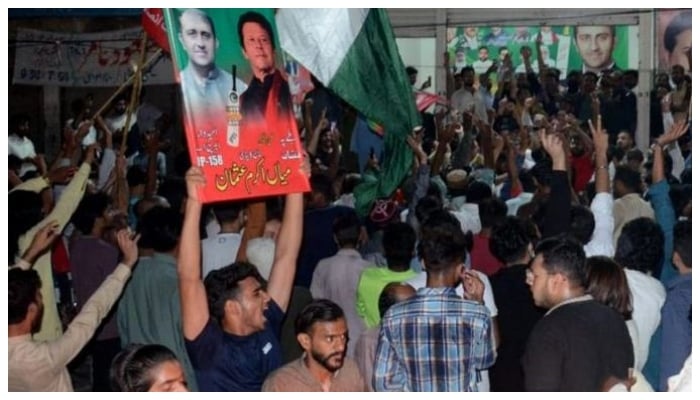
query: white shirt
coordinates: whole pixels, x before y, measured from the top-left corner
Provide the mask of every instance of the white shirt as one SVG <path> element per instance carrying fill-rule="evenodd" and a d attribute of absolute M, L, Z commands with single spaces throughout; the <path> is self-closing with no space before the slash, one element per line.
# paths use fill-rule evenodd
<path fill-rule="evenodd" d="M 660 281 L 650 276 L 638 271 L 624 268 L 632 298 L 632 304 L 633 308 L 632 319 L 637 327 L 639 342 L 639 352 L 635 351 L 635 368 L 641 371 L 646 363 L 648 356 L 650 340 L 660 323 L 661 319 L 661 309 L 665 301 L 666 293 L 664 288 Z"/>
<path fill-rule="evenodd" d="M 475 61 L 472 65 L 477 76 L 486 73 L 489 68 L 493 65 L 493 60 L 487 59 L 485 60 L 479 60 Z"/>
<path fill-rule="evenodd" d="M 656 220 L 654 211 L 648 202 L 642 199 L 640 195 L 636 193 L 630 193 L 614 201 L 613 210 L 613 214 L 615 223 L 614 236 L 614 243 L 616 244 L 618 239 L 625 224 L 640 217 L 645 217 L 650 218 L 655 221 Z"/>
<path fill-rule="evenodd" d="M 614 224 L 613 207 L 613 198 L 611 194 L 606 192 L 602 192 L 595 195 L 591 204 L 590 209 L 593 214 L 595 222 L 595 227 L 590 241 L 583 247 L 587 257 L 598 256 L 602 256 L 613 257 L 615 250 L 613 239 Z"/>
<path fill-rule="evenodd" d="M 229 265 L 235 262 L 238 251 L 241 241 L 241 237 L 240 233 L 219 233 L 218 235 L 210 237 L 201 241 L 202 253 L 202 280 L 206 277 L 209 272 Z"/>
<path fill-rule="evenodd" d="M 36 157 L 35 149 L 32 141 L 27 137 L 21 137 L 15 134 L 11 134 L 8 139 L 9 150 L 9 154 L 17 156 L 22 160 L 28 157 Z M 21 177 L 28 172 L 37 170 L 37 168 L 32 162 L 22 162 L 19 177 Z"/>
<path fill-rule="evenodd" d="M 84 147 L 86 147 L 96 143 L 97 139 L 97 132 L 93 124 L 89 129 L 88 132 L 83 139 L 81 145 Z M 74 119 L 70 118 L 72 119 L 67 120 L 65 126 L 70 126 L 72 130 L 72 126 Z M 74 134 L 77 134 L 78 129 L 74 129 Z"/>
<path fill-rule="evenodd" d="M 128 113 L 124 112 L 123 114 L 105 118 L 105 123 L 112 133 L 114 133 L 123 128 L 126 124 L 127 117 Z M 129 131 L 137 121 L 137 116 L 131 113 L 131 118 L 129 124 Z"/>
<path fill-rule="evenodd" d="M 491 316 L 492 320 L 497 317 L 498 312 L 489 278 L 486 275 L 479 271 L 471 269 L 476 272 L 484 285 L 483 301 Z M 417 290 L 426 287 L 427 279 L 427 273 L 424 270 L 404 283 L 411 285 Z M 490 392 L 490 383 L 488 369 L 478 371 L 480 379 L 477 385 L 479 392 Z M 462 297 L 464 293 L 463 287 L 461 284 L 456 287 L 456 291 L 459 296 Z M 495 331 L 492 329 L 492 340 L 495 340 Z"/>
<path fill-rule="evenodd" d="M 450 103 L 452 108 L 457 110 L 461 113 L 473 107 L 476 114 L 482 121 L 488 121 L 488 117 L 486 112 L 486 108 L 482 96 L 476 89 L 473 94 L 469 91 L 463 88 L 453 92 Z"/>
<path fill-rule="evenodd" d="M 508 210 L 506 215 L 512 216 L 516 216 L 519 209 L 522 205 L 527 204 L 531 202 L 534 195 L 533 193 L 521 192 L 518 196 L 507 200 L 505 202 Z"/>

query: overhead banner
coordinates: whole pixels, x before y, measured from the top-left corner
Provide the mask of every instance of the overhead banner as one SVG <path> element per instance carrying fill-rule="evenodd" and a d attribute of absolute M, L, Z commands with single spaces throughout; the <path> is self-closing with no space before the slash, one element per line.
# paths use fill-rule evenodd
<path fill-rule="evenodd" d="M 13 78 L 13 84 L 66 86 L 73 87 L 118 87 L 133 74 L 133 65 L 139 61 L 140 44 L 143 33 L 141 28 L 96 33 L 76 34 L 51 32 L 19 28 L 17 34 L 17 45 Z M 174 81 L 172 65 L 167 57 L 161 57 L 144 73 L 144 84 L 172 84 Z M 152 45 L 147 48 L 147 59 L 157 51 L 157 46 Z"/>
<path fill-rule="evenodd" d="M 184 105 L 184 124 L 190 156 L 193 164 L 202 168 L 209 183 L 201 194 L 204 202 L 210 202 L 302 192 L 310 189 L 308 180 L 301 171 L 303 153 L 293 109 L 292 96 L 277 34 L 273 9 L 164 9 L 164 13 L 176 78 L 181 87 Z"/>
<path fill-rule="evenodd" d="M 569 70 L 577 70 L 598 72 L 603 69 L 637 69 L 639 64 L 638 53 L 638 26 L 585 26 L 535 26 L 453 27 L 447 29 L 447 49 L 450 54 L 451 64 L 454 72 L 458 72 L 467 65 L 473 66 L 477 74 L 486 72 L 492 63 L 501 61 L 506 53 L 510 54 L 516 73 L 526 71 L 520 49 L 527 46 L 531 51 L 531 66 L 537 71 L 536 41 L 539 34 L 541 38 L 541 49 L 545 64 L 561 71 L 560 79 L 564 79 Z"/>
<path fill-rule="evenodd" d="M 657 69 L 669 71 L 673 65 L 682 65 L 687 72 L 689 68 L 687 53 L 691 48 L 692 42 L 692 9 L 685 9 L 683 10 L 672 10 L 656 11 L 657 42 Z"/>

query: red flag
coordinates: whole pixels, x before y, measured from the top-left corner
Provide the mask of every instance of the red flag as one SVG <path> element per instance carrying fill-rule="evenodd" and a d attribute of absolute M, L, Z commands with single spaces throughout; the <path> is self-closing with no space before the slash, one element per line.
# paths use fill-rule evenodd
<path fill-rule="evenodd" d="M 423 112 L 424 110 L 428 108 L 435 103 L 443 105 L 449 105 L 449 101 L 444 97 L 434 94 L 426 92 L 420 91 L 415 93 L 416 103 L 417 108 L 419 112 Z"/>
<path fill-rule="evenodd" d="M 153 41 L 166 52 L 170 52 L 170 50 L 163 12 L 161 8 L 144 8 L 141 21 L 144 29 Z"/>

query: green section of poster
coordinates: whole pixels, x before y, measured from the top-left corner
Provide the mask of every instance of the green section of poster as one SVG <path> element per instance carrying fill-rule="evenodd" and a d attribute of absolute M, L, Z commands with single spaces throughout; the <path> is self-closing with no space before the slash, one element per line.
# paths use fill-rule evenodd
<path fill-rule="evenodd" d="M 589 70 L 596 71 L 612 67 L 623 69 L 638 67 L 637 26 L 618 26 L 557 26 L 479 27 L 455 27 L 447 29 L 447 49 L 449 53 L 453 72 L 459 72 L 464 66 L 473 65 L 477 74 L 485 72 L 492 61 L 501 62 L 507 51 L 511 57 L 516 73 L 526 71 L 520 51 L 524 47 L 529 47 L 532 53 L 531 65 L 536 68 L 536 42 L 539 34 L 542 43 L 541 47 L 544 63 L 561 71 L 560 79 L 564 79 L 569 70 Z"/>

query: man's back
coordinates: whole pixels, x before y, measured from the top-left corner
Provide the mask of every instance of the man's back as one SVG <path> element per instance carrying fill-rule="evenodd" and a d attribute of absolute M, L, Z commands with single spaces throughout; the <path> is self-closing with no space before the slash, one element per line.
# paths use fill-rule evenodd
<path fill-rule="evenodd" d="M 614 310 L 593 300 L 591 296 L 582 296 L 576 301 L 555 307 L 543 318 L 537 324 L 530 335 L 523 359 L 523 368 L 525 375 L 525 391 L 600 391 L 606 378 L 614 376 L 624 380 L 628 375 L 628 369 L 634 366 L 634 357 L 632 343 L 626 326 L 621 315 Z"/>
<path fill-rule="evenodd" d="M 333 238 L 333 222 L 338 218 L 347 215 L 355 213 L 354 209 L 342 206 L 331 206 L 322 208 L 312 209 L 305 212 L 303 226 L 303 236 L 301 248 L 298 258 L 296 275 L 294 284 L 309 288 L 314 270 L 320 260 L 332 256 L 339 250 Z"/>
<path fill-rule="evenodd" d="M 183 337 L 179 287 L 176 268 L 176 261 L 172 256 L 157 252 L 152 258 L 141 260 L 128 284 L 120 301 L 117 316 L 120 337 L 123 347 L 130 343 L 157 344 L 165 345 L 175 353 L 182 365 L 189 383 L 190 390 L 196 390 L 196 379 L 186 351 Z"/>
<path fill-rule="evenodd" d="M 492 346 L 490 315 L 485 307 L 474 302 L 461 299 L 452 288 L 421 288 L 414 298 L 391 307 L 383 318 L 375 362 L 374 385 L 376 391 L 475 391 L 477 386 L 476 370 L 489 368 L 495 360 L 495 350 Z"/>
<path fill-rule="evenodd" d="M 624 268 L 625 273 L 631 295 L 632 305 L 632 320 L 634 321 L 638 331 L 639 345 L 639 359 L 634 362 L 638 370 L 642 370 L 647 360 L 649 353 L 649 349 L 652 336 L 660 324 L 661 318 L 661 310 L 666 298 L 666 292 L 661 282 L 651 276 L 629 268 Z"/>

